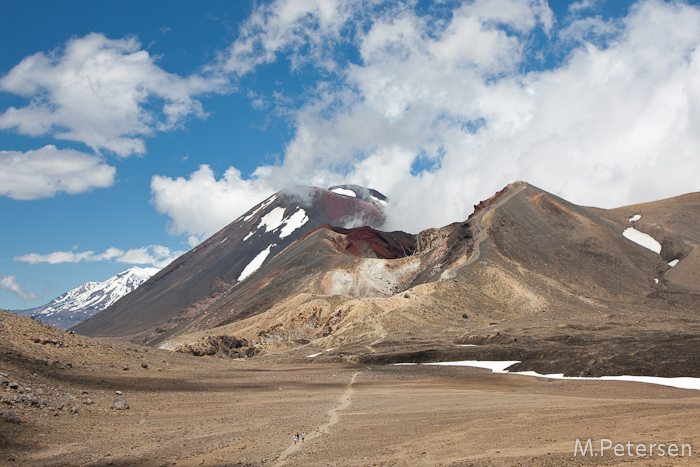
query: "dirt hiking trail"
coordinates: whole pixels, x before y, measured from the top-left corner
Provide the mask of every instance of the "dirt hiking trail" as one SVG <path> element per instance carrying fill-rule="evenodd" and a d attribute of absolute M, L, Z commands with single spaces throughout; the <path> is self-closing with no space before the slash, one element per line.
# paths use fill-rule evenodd
<path fill-rule="evenodd" d="M 339 399 L 337 405 L 328 411 L 329 420 L 311 433 L 306 436 L 304 443 L 300 439 L 295 445 L 294 443 L 281 452 L 276 461 L 271 467 L 281 467 L 285 465 L 287 457 L 303 448 L 308 443 L 314 439 L 328 433 L 331 427 L 338 423 L 340 419 L 338 412 L 347 408 L 352 402 L 351 397 L 353 390 L 353 385 L 360 371 L 353 374 L 346 386 L 345 390 Z"/>

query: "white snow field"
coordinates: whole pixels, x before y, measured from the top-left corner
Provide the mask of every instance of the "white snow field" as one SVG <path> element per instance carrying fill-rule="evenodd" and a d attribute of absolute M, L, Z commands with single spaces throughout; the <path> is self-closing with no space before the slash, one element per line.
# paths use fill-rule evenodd
<path fill-rule="evenodd" d="M 375 195 L 370 195 L 372 199 L 376 202 L 380 203 L 381 205 L 386 206 L 387 204 L 387 202 L 386 201 L 374 196 Z"/>
<path fill-rule="evenodd" d="M 510 366 L 521 362 L 519 361 L 478 361 L 472 360 L 470 361 L 442 362 L 430 363 L 425 363 L 425 365 L 454 366 L 465 366 L 489 369 L 495 373 L 506 373 L 505 369 Z"/>
<path fill-rule="evenodd" d="M 271 250 L 277 244 L 271 244 L 264 250 L 263 250 L 255 257 L 251 261 L 243 270 L 240 275 L 238 279 L 239 282 L 243 280 L 258 269 L 262 265 L 269 254 Z"/>
<path fill-rule="evenodd" d="M 306 214 L 304 209 L 299 208 L 296 212 L 289 217 L 283 221 L 284 226 L 282 228 L 279 235 L 280 238 L 284 238 L 288 236 L 309 221 L 309 218 Z"/>
<path fill-rule="evenodd" d="M 501 373 L 526 376 L 541 377 L 551 379 L 591 381 L 595 380 L 608 381 L 621 381 L 647 383 L 683 389 L 700 390 L 700 378 L 684 377 L 673 377 L 669 378 L 663 377 L 637 376 L 624 375 L 620 376 L 584 377 L 566 377 L 562 374 L 540 374 L 533 371 L 513 372 L 505 371 L 510 366 L 520 361 L 456 361 L 452 362 L 426 363 L 423 365 L 466 366 L 489 369 L 495 373 Z M 394 364 L 397 365 L 411 365 L 410 364 Z"/>
<path fill-rule="evenodd" d="M 257 209 L 243 219 L 245 223 L 246 222 L 249 221 L 253 216 L 271 204 L 277 197 L 277 195 L 272 195 L 272 196 L 263 202 L 258 209 Z"/>
<path fill-rule="evenodd" d="M 635 243 L 659 254 L 661 251 L 661 244 L 651 236 L 642 232 L 638 231 L 632 227 L 630 227 L 623 232 L 623 236 L 629 240 Z"/>
<path fill-rule="evenodd" d="M 277 207 L 261 218 L 260 223 L 243 238 L 243 242 L 252 237 L 260 228 L 265 227 L 265 232 L 274 231 L 281 227 L 279 238 L 285 238 L 310 220 L 304 209 L 299 208 L 290 216 L 284 219 L 285 208 L 281 207 Z"/>
<path fill-rule="evenodd" d="M 276 207 L 271 211 L 267 214 L 261 218 L 260 222 L 256 228 L 259 229 L 265 227 L 266 232 L 272 231 L 280 227 L 284 219 L 285 207 Z"/>
<path fill-rule="evenodd" d="M 307 356 L 307 358 L 313 358 L 318 356 L 322 354 L 323 354 L 323 352 L 319 352 L 319 353 L 312 354 Z M 326 349 L 325 352 L 329 352 L 335 349 L 333 348 L 328 348 L 330 349 Z"/>
<path fill-rule="evenodd" d="M 335 188 L 329 191 L 331 191 L 331 192 L 342 195 L 350 197 L 356 197 L 356 193 L 353 191 L 349 189 L 341 188 Z"/>

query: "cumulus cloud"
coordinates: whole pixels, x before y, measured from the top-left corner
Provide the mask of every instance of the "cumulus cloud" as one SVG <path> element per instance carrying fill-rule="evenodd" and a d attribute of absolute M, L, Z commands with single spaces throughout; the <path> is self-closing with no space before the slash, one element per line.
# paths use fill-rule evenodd
<path fill-rule="evenodd" d="M 69 149 L 58 149 L 52 145 L 48 145 L 40 149 L 25 152 L 13 151 L 0 151 L 0 196 L 7 196 L 14 199 L 29 200 L 50 197 L 60 192 L 75 194 L 85 192 L 93 189 L 110 187 L 114 182 L 116 170 L 113 166 L 108 165 L 101 157 Z"/>
<path fill-rule="evenodd" d="M 46 254 L 31 253 L 26 255 L 14 257 L 14 260 L 31 264 L 45 263 L 52 264 L 106 261 L 112 260 L 121 263 L 144 265 L 152 265 L 159 268 L 163 268 L 175 259 L 184 253 L 184 251 L 172 251 L 168 248 L 160 245 L 151 245 L 144 247 L 124 251 L 117 248 L 111 247 L 102 253 L 96 253 L 91 250 L 81 252 L 67 251 L 59 251 Z"/>
<path fill-rule="evenodd" d="M 6 290 L 12 292 L 20 298 L 25 301 L 29 301 L 37 299 L 37 294 L 30 290 L 26 290 L 18 284 L 16 275 L 0 275 L 0 289 Z"/>
<path fill-rule="evenodd" d="M 700 9 L 684 3 L 643 0 L 634 5 L 625 17 L 614 19 L 586 15 L 597 2 L 578 2 L 569 17 L 556 19 L 544 1 L 524 0 L 476 1 L 421 9 L 410 3 L 375 5 L 367 2 L 323 3 L 329 10 L 321 11 L 320 2 L 279 0 L 258 8 L 228 52 L 227 69 L 238 74 L 253 73 L 258 66 L 287 57 L 296 65 L 321 70 L 302 107 L 292 110 L 294 131 L 279 165 L 259 167 L 254 177 L 245 180 L 234 167 L 218 182 L 207 167 L 185 179 L 153 178 L 152 187 L 156 207 L 173 218 L 173 233 L 210 233 L 279 187 L 281 181 L 323 186 L 349 182 L 372 187 L 390 196 L 389 227 L 414 231 L 466 219 L 476 204 L 515 180 L 524 180 L 579 204 L 612 207 L 698 191 L 700 136 Z M 218 199 L 229 198 L 236 209 L 216 211 L 210 188 Z M 347 48 L 355 48 L 356 58 L 348 59 Z M 548 53 L 551 63 L 538 62 Z"/>
<path fill-rule="evenodd" d="M 191 234 L 190 244 L 193 245 L 199 242 L 201 238 L 212 234 L 226 225 L 271 194 L 275 192 L 269 183 L 271 177 L 268 168 L 261 168 L 248 179 L 241 178 L 241 172 L 231 166 L 218 181 L 209 165 L 202 165 L 187 178 L 180 177 L 174 178 L 158 175 L 151 178 L 152 202 L 158 211 L 167 215 L 172 219 L 170 229 L 173 234 Z"/>
<path fill-rule="evenodd" d="M 221 92 L 225 82 L 218 78 L 194 75 L 184 78 L 164 71 L 134 37 L 112 40 L 101 34 L 93 33 L 86 36 L 69 40 L 64 48 L 47 53 L 40 52 L 25 58 L 0 79 L 0 89 L 28 98 L 29 104 L 20 108 L 11 107 L 0 115 L 0 129 L 9 129 L 31 136 L 49 135 L 56 138 L 84 143 L 96 151 L 106 150 L 121 156 L 145 153 L 144 137 L 151 136 L 157 131 L 165 131 L 180 127 L 188 117 L 205 118 L 206 114 L 195 96 L 210 92 Z"/>
<path fill-rule="evenodd" d="M 574 13 L 579 12 L 583 10 L 593 9 L 599 7 L 604 0 L 581 0 L 571 3 L 568 7 L 568 11 Z"/>
<path fill-rule="evenodd" d="M 310 61 L 331 71 L 336 65 L 333 54 L 333 47 L 344 35 L 344 28 L 348 21 L 359 14 L 362 9 L 381 2 L 374 0 L 278 0 L 258 7 L 240 28 L 239 37 L 220 57 L 219 67 L 240 76 L 250 73 L 258 66 L 276 61 L 279 53 L 285 53 L 294 70 Z"/>
<path fill-rule="evenodd" d="M 152 265 L 158 268 L 164 268 L 186 251 L 172 251 L 168 248 L 160 245 L 150 245 L 150 246 L 133 249 L 127 251 L 114 259 L 118 262 L 123 263 L 145 265 Z"/>

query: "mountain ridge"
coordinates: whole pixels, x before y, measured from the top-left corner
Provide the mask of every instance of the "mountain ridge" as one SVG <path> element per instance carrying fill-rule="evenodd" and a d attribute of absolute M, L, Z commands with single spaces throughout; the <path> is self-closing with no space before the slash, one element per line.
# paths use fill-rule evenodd
<path fill-rule="evenodd" d="M 134 266 L 102 282 L 89 281 L 74 288 L 62 294 L 43 306 L 22 310 L 11 310 L 15 313 L 40 319 L 45 323 L 63 329 L 67 329 L 112 305 L 121 298 L 134 290 L 160 270 L 156 268 L 143 268 Z"/>
<path fill-rule="evenodd" d="M 320 354 L 315 360 L 366 363 L 420 362 L 452 359 L 521 361 L 515 369 L 572 375 L 639 374 L 654 376 L 688 376 L 689 368 L 699 368 L 695 348 L 700 342 L 700 320 L 694 311 L 700 307 L 698 285 L 688 280 L 700 272 L 696 258 L 700 237 L 700 194 L 611 210 L 579 206 L 524 182 L 515 182 L 479 204 L 466 220 L 412 235 L 401 232 L 386 233 L 367 227 L 346 229 L 322 224 L 299 234 L 240 282 L 225 278 L 216 292 L 136 335 L 121 335 L 123 339 L 197 355 L 246 356 L 338 349 Z M 632 226 L 660 243 L 660 251 L 653 251 L 624 234 Z M 240 237 L 249 235 L 251 225 L 232 227 Z M 109 309 L 98 316 L 103 324 L 112 319 Z M 258 222 L 274 208 L 272 203 L 257 215 Z M 241 348 L 227 350 L 225 343 L 240 342 Z M 345 198 L 324 190 L 321 197 Z M 208 245 L 221 241 L 222 234 L 207 240 Z"/>

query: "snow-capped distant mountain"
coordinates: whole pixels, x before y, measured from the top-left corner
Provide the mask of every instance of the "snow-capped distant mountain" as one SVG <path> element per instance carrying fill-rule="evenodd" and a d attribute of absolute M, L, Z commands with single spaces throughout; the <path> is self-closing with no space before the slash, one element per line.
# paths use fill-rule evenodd
<path fill-rule="evenodd" d="M 87 282 L 59 296 L 44 306 L 25 310 L 12 310 L 18 314 L 38 318 L 43 322 L 63 329 L 67 329 L 101 311 L 105 309 L 130 292 L 134 290 L 160 270 L 156 268 L 147 268 L 133 267 L 102 282 Z"/>

